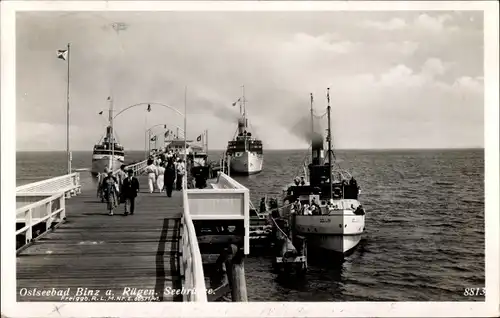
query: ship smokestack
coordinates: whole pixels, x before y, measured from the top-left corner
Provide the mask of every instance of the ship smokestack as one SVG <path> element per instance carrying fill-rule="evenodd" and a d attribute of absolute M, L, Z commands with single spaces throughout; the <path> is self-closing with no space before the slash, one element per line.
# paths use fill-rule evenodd
<path fill-rule="evenodd" d="M 245 130 L 245 119 L 241 118 L 238 121 L 238 133 L 239 135 L 243 135 L 243 134 Z"/>
<path fill-rule="evenodd" d="M 324 152 L 323 154 L 324 148 L 324 144 L 322 135 L 317 133 L 313 133 L 311 138 L 312 142 L 312 164 L 315 165 L 323 165 L 324 163 Z"/>

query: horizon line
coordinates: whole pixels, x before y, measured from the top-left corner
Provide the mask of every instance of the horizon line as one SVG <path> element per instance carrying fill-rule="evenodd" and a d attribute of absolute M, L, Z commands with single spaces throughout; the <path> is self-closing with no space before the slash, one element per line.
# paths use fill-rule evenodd
<path fill-rule="evenodd" d="M 472 146 L 470 147 L 432 147 L 428 148 L 422 147 L 412 147 L 390 148 L 337 148 L 333 150 L 338 151 L 346 151 L 344 150 L 353 151 L 361 151 L 368 150 L 373 151 L 396 150 L 468 150 L 485 149 L 485 146 Z M 309 148 L 289 148 L 285 149 L 279 148 L 269 148 L 265 150 L 274 151 L 295 151 L 299 150 L 301 151 L 305 150 L 309 150 Z M 16 148 L 16 152 L 66 152 L 66 150 L 60 150 L 62 149 L 54 150 L 26 150 L 28 149 L 18 150 Z M 144 149 L 131 149 L 124 152 L 144 152 Z M 73 152 L 90 152 L 93 150 L 85 150 L 80 149 L 76 150 L 70 150 Z M 227 149 L 217 149 L 210 149 L 207 151 L 224 151 Z"/>

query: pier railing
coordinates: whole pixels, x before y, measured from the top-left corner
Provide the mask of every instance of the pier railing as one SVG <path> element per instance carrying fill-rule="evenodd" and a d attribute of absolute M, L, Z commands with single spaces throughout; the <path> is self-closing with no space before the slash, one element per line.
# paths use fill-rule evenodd
<path fill-rule="evenodd" d="M 125 167 L 125 169 L 126 171 L 132 169 L 134 173 L 135 176 L 140 175 L 142 172 L 147 166 L 147 160 L 143 160 L 143 161 L 132 164 Z M 114 171 L 113 174 L 116 174 L 121 169 L 118 169 Z"/>
<path fill-rule="evenodd" d="M 192 218 L 188 201 L 187 187 L 186 182 L 184 182 L 183 191 L 183 209 L 182 224 L 181 247 L 182 254 L 181 261 L 181 273 L 184 277 L 183 287 L 190 292 L 183 295 L 184 301 L 199 302 L 207 302 L 206 287 L 204 275 L 202 259 Z"/>
<path fill-rule="evenodd" d="M 74 173 L 65 175 L 32 183 L 20 186 L 16 188 L 16 196 L 23 195 L 33 195 L 46 196 L 62 192 L 68 198 L 79 193 L 81 188 L 80 181 L 80 177 L 79 173 Z"/>
<path fill-rule="evenodd" d="M 192 189 L 186 190 L 187 194 L 187 204 L 189 207 L 190 215 L 193 220 L 242 220 L 244 225 L 245 232 L 244 237 L 244 253 L 249 255 L 250 237 L 250 201 L 249 190 L 245 187 L 224 173 L 220 171 L 216 183 L 211 184 L 212 189 Z"/>
<path fill-rule="evenodd" d="M 64 192 L 59 192 L 49 197 L 19 208 L 16 211 L 16 223 L 24 224 L 24 226 L 16 231 L 16 236 L 18 235 L 25 234 L 25 244 L 29 244 L 34 237 L 33 229 L 37 224 L 45 223 L 45 228 L 39 232 L 43 233 L 50 229 L 54 221 L 58 223 L 65 218 L 65 196 Z"/>

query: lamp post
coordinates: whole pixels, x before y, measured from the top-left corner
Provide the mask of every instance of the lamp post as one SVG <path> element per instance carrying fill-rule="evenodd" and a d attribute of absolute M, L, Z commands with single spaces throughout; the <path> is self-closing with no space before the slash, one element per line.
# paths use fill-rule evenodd
<path fill-rule="evenodd" d="M 165 107 L 176 112 L 176 113 L 184 118 L 184 126 L 186 126 L 186 115 L 181 112 L 175 108 L 166 104 L 155 102 L 142 102 L 140 103 L 134 104 L 124 108 L 117 113 L 113 116 L 113 120 L 123 113 L 124 112 L 132 108 L 143 106 L 147 105 L 147 111 L 150 112 L 151 110 L 151 106 L 153 105 Z M 145 147 L 145 157 L 147 158 L 148 156 L 147 151 L 147 147 Z M 183 129 L 184 133 L 184 138 L 186 138 L 185 133 L 185 129 Z M 156 126 L 162 125 L 166 125 L 164 124 L 160 124 Z M 147 139 L 145 142 L 146 146 L 147 144 Z M 147 132 L 151 129 L 151 128 L 146 131 Z M 147 133 L 146 137 L 148 137 Z"/>

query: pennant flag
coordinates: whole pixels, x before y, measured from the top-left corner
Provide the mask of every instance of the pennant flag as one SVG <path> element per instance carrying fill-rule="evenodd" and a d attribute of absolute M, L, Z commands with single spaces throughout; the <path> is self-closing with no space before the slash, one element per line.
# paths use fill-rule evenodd
<path fill-rule="evenodd" d="M 199 135 L 197 138 L 198 143 L 200 140 L 201 142 L 202 136 L 202 135 Z"/>
<path fill-rule="evenodd" d="M 155 136 L 151 138 L 151 141 L 156 141 L 156 136 Z"/>
<path fill-rule="evenodd" d="M 151 106 L 152 105 L 148 104 L 147 111 L 150 112 L 151 110 Z"/>
<path fill-rule="evenodd" d="M 170 132 L 171 131 L 166 131 L 164 135 L 165 138 L 169 136 Z"/>
<path fill-rule="evenodd" d="M 64 60 L 67 60 L 68 51 L 67 49 L 65 50 L 58 50 L 57 53 L 57 58 Z"/>
<path fill-rule="evenodd" d="M 232 103 L 233 108 L 235 106 L 236 106 L 237 103 L 240 102 L 241 98 L 238 98 L 238 100 Z"/>
<path fill-rule="evenodd" d="M 100 110 L 99 115 L 102 115 L 103 113 L 103 111 L 101 111 Z"/>

